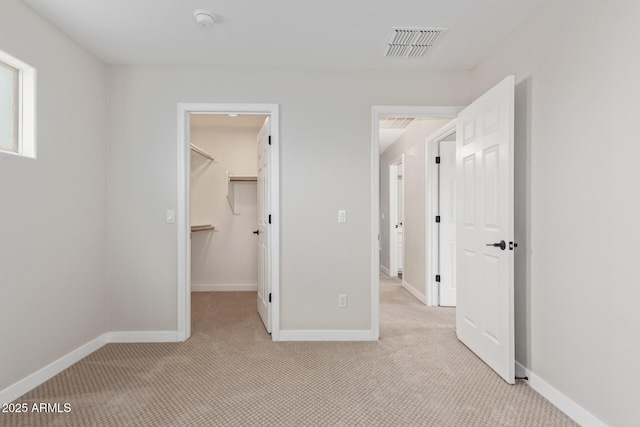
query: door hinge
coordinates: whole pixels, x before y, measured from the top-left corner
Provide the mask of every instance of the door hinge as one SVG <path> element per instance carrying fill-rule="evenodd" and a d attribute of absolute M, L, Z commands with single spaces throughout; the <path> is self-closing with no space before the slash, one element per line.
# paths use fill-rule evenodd
<path fill-rule="evenodd" d="M 268 138 L 268 145 L 271 145 L 271 135 L 269 135 Z"/>
<path fill-rule="evenodd" d="M 435 281 L 439 283 L 441 282 L 441 277 L 440 275 L 436 275 L 435 277 Z"/>
<path fill-rule="evenodd" d="M 273 294 L 269 293 L 269 301 L 267 302 L 271 303 L 272 299 L 272 295 Z"/>
<path fill-rule="evenodd" d="M 436 164 L 440 164 L 441 162 L 441 158 L 440 156 L 436 156 L 435 158 L 435 162 Z"/>
<path fill-rule="evenodd" d="M 435 218 L 435 222 L 438 223 L 442 222 L 441 221 L 441 218 L 438 214 Z"/>
<path fill-rule="evenodd" d="M 268 223 L 271 224 L 271 214 L 269 214 L 268 217 Z"/>

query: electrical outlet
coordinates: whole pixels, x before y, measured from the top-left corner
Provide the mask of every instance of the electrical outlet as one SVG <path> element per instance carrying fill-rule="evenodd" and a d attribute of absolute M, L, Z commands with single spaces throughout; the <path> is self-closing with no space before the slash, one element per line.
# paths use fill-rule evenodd
<path fill-rule="evenodd" d="M 341 308 L 346 308 L 347 306 L 347 295 L 343 294 L 339 294 L 338 299 L 338 307 Z"/>

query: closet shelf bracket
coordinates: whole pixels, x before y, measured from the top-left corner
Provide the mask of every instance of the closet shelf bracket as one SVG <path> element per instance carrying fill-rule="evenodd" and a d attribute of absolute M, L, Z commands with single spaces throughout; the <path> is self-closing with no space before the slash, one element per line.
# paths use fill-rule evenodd
<path fill-rule="evenodd" d="M 232 175 L 227 169 L 226 173 L 227 189 L 227 198 L 231 208 L 233 214 L 238 215 L 240 214 L 240 209 L 238 201 L 236 196 L 235 185 L 236 183 L 249 182 L 257 182 L 257 176 L 243 175 Z"/>

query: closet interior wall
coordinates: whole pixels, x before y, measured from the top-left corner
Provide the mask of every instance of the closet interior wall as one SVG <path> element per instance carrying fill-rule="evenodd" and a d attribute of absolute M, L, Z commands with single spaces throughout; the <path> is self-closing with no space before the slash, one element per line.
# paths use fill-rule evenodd
<path fill-rule="evenodd" d="M 192 291 L 255 290 L 257 281 L 257 237 L 252 232 L 257 229 L 257 187 L 255 181 L 228 183 L 227 172 L 232 175 L 255 176 L 257 172 L 257 135 L 259 128 L 203 126 L 191 126 L 191 142 L 214 157 L 214 162 L 191 150 L 190 220 L 192 225 L 212 224 L 216 230 L 193 232 L 191 240 L 192 276 Z M 227 196 L 229 184 L 234 186 L 236 213 L 233 212 Z"/>

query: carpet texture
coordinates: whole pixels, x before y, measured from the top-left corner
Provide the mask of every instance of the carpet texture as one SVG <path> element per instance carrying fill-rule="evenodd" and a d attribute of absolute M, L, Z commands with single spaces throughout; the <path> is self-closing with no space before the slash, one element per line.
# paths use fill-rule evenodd
<path fill-rule="evenodd" d="M 576 424 L 524 383 L 509 386 L 455 338 L 455 309 L 426 307 L 409 295 L 397 281 L 381 277 L 381 338 L 379 342 L 272 342 L 262 325 L 255 309 L 256 292 L 193 293 L 193 337 L 184 343 L 136 344 L 108 344 L 14 402 L 31 406 L 35 403 L 69 403 L 70 413 L 52 413 L 0 414 L 0 425 L 5 426 L 572 426 Z"/>

